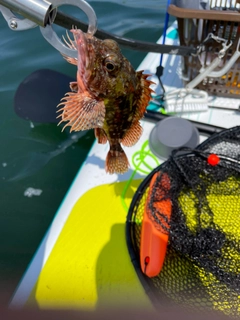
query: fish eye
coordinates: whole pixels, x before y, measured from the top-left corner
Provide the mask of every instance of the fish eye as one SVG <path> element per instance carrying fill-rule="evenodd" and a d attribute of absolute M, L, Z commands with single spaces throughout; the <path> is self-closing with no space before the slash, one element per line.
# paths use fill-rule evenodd
<path fill-rule="evenodd" d="M 115 69 L 115 65 L 111 62 L 107 62 L 106 64 L 105 62 L 105 66 L 108 71 L 113 71 Z"/>
<path fill-rule="evenodd" d="M 110 72 L 116 71 L 118 64 L 115 57 L 113 56 L 109 56 L 104 60 L 103 65 L 107 72 L 112 73 Z"/>

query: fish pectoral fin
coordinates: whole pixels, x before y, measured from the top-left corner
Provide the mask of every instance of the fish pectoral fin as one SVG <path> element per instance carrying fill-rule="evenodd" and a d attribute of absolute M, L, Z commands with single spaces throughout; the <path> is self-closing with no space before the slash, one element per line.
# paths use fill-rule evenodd
<path fill-rule="evenodd" d="M 69 92 L 63 99 L 62 97 L 62 102 L 57 106 L 63 106 L 57 111 L 62 113 L 57 117 L 62 119 L 61 120 L 58 125 L 65 121 L 67 122 L 62 130 L 64 130 L 66 126 L 71 126 L 70 132 L 74 131 L 78 131 L 92 129 L 98 127 L 102 127 L 104 122 L 105 114 L 105 106 L 103 101 L 99 101 L 83 92 L 84 93 L 79 93 Z"/>
<path fill-rule="evenodd" d="M 127 132 L 124 137 L 121 141 L 122 145 L 127 146 L 125 147 L 130 147 L 137 143 L 137 142 L 141 136 L 143 130 L 141 125 L 139 121 L 137 121 L 133 123 L 130 128 Z"/>
<path fill-rule="evenodd" d="M 116 173 L 118 174 L 122 174 L 128 171 L 129 165 L 129 163 L 126 155 L 120 144 L 121 143 L 118 143 L 113 145 L 112 146 L 110 142 L 110 149 L 107 155 L 105 167 L 106 172 L 110 174 Z"/>
<path fill-rule="evenodd" d="M 95 128 L 94 132 L 99 144 L 103 144 L 107 143 L 108 139 L 106 134 L 104 130 L 100 128 Z"/>

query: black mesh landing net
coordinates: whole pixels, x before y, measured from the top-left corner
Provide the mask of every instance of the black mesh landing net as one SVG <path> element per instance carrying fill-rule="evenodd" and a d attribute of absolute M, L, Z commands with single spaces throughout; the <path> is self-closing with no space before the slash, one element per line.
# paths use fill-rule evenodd
<path fill-rule="evenodd" d="M 240 316 L 240 127 L 235 127 L 214 135 L 203 143 L 195 150 L 180 155 L 176 153 L 167 161 L 152 172 L 143 182 L 136 193 L 131 205 L 128 217 L 127 227 L 128 243 L 130 254 L 144 286 L 152 299 L 160 305 L 168 302 L 192 309 L 201 311 L 215 310 L 230 316 Z M 140 251 L 143 216 L 145 211 L 155 228 L 168 235 L 167 249 L 162 269 L 159 274 L 153 277 L 147 277 L 140 267 Z M 167 215 L 163 205 L 158 203 L 171 203 L 171 217 Z"/>

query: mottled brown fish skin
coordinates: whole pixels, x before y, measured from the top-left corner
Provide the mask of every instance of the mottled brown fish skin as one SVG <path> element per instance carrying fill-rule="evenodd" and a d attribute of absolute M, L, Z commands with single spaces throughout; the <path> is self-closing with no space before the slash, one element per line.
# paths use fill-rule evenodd
<path fill-rule="evenodd" d="M 67 61 L 78 66 L 77 77 L 77 82 L 70 83 L 71 92 L 67 93 L 60 104 L 63 107 L 59 110 L 61 119 L 60 123 L 67 121 L 65 127 L 70 126 L 72 131 L 86 130 L 91 128 L 95 129 L 95 135 L 99 143 L 105 143 L 108 141 L 110 145 L 110 149 L 107 155 L 105 168 L 107 173 L 123 173 L 128 170 L 129 164 L 127 157 L 121 145 L 130 147 L 138 141 L 142 133 L 142 128 L 139 121 L 143 116 L 150 99 L 152 90 L 150 89 L 151 81 L 147 80 L 148 75 L 144 75 L 142 71 L 136 72 L 133 68 L 128 60 L 123 56 L 117 43 L 112 40 L 100 40 L 79 30 L 72 30 L 75 41 L 68 39 L 67 43 L 69 47 L 74 48 L 78 50 L 78 59 L 64 57 Z"/>

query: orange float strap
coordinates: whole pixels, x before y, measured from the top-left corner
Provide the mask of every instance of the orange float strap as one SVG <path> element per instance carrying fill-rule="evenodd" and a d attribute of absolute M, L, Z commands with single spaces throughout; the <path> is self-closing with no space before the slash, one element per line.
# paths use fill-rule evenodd
<path fill-rule="evenodd" d="M 140 250 L 140 261 L 142 272 L 149 277 L 157 276 L 161 271 L 164 261 L 167 249 L 169 234 L 169 224 L 171 216 L 172 206 L 171 200 L 167 193 L 170 189 L 170 177 L 165 173 L 158 172 L 153 175 L 151 180 L 146 203 L 145 204 L 141 233 Z"/>

